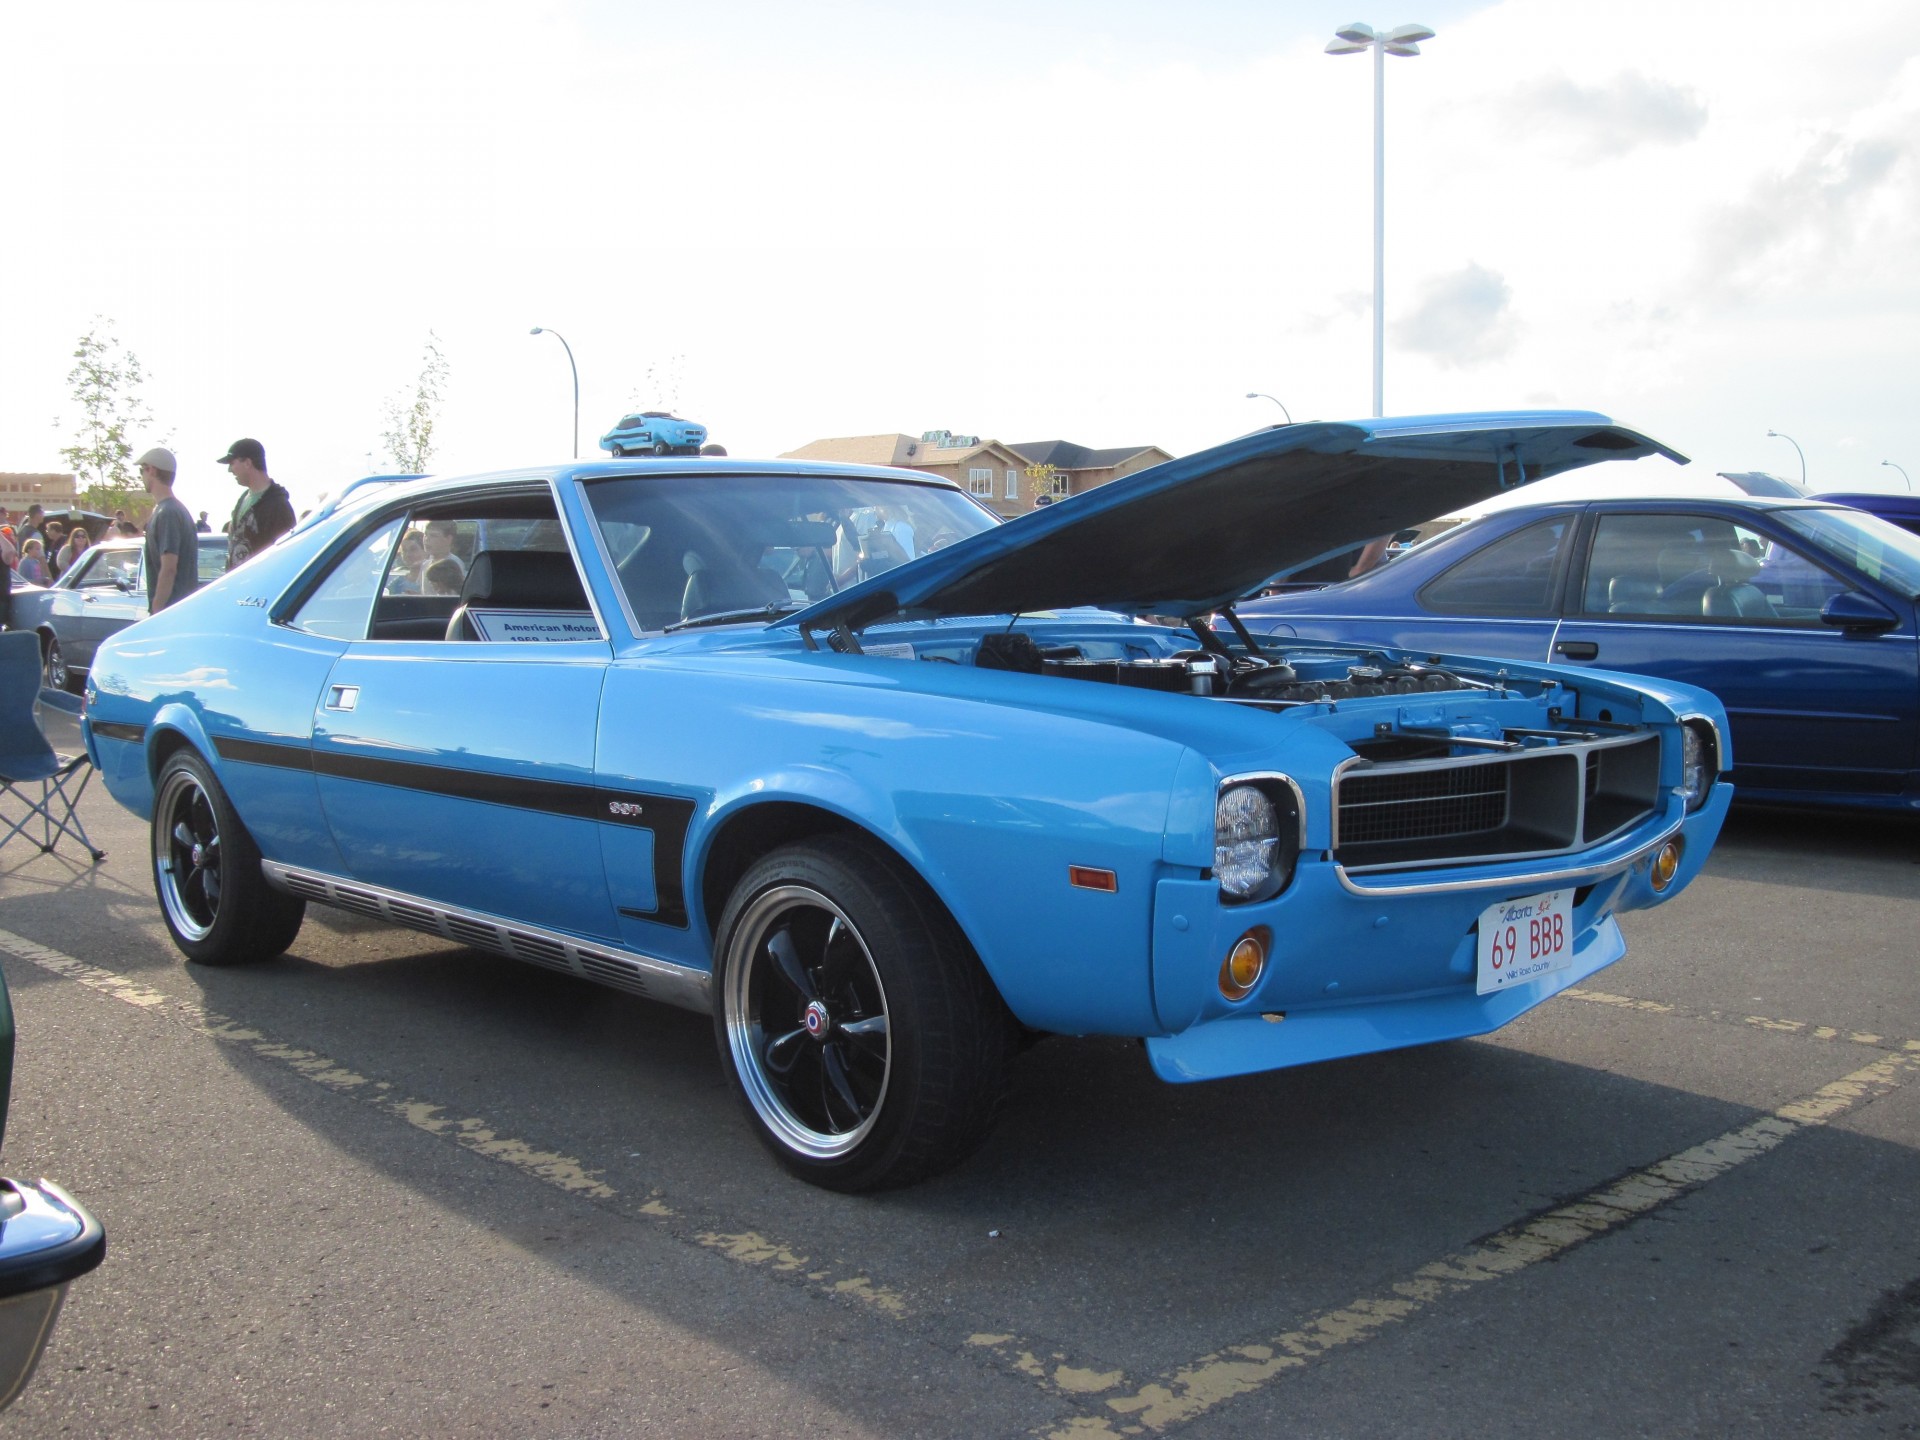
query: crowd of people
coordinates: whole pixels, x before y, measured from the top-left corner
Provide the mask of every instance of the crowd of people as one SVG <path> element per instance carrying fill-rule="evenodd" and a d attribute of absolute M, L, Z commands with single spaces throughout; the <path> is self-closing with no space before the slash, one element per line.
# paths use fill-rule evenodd
<path fill-rule="evenodd" d="M 131 519 L 123 508 L 109 518 L 72 512 L 65 519 L 48 515 L 37 501 L 17 515 L 0 505 L 0 629 L 6 628 L 11 616 L 11 593 L 16 582 L 47 586 L 78 564 L 91 545 L 108 538 L 144 538 L 144 564 L 149 612 L 153 614 L 187 596 L 199 585 L 198 536 L 212 531 L 205 509 L 196 518 L 173 493 L 179 465 L 171 449 L 154 446 L 137 461 L 143 488 L 155 503 L 143 520 Z M 289 492 L 269 476 L 264 448 L 257 439 L 241 438 L 219 460 L 242 490 L 222 531 L 228 538 L 230 570 L 269 546 L 293 527 L 296 518 Z"/>

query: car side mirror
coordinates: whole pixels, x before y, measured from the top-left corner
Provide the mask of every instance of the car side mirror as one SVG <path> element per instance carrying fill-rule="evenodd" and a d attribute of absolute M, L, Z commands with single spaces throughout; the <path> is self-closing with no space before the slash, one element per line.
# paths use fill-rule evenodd
<path fill-rule="evenodd" d="M 98 1267 L 105 1255 L 106 1237 L 99 1222 L 50 1181 L 0 1180 L 0 1409 L 11 1403 L 28 1381 L 47 1342 L 71 1281 Z"/>
<path fill-rule="evenodd" d="M 1823 606 L 1820 613 L 1821 623 L 1851 632 L 1870 633 L 1888 630 L 1898 626 L 1899 619 L 1889 608 L 1873 597 L 1859 591 L 1848 591 L 1834 595 Z"/>
<path fill-rule="evenodd" d="M 130 577 L 121 576 L 114 580 L 114 587 L 123 593 L 132 593 L 135 587 L 135 581 Z"/>

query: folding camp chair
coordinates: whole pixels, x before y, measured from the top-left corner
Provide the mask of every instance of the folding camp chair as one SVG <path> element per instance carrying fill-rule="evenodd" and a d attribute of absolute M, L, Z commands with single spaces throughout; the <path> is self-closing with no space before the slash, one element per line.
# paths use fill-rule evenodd
<path fill-rule="evenodd" d="M 88 838 L 76 809 L 92 776 L 91 761 L 84 752 L 71 757 L 57 754 L 49 743 L 35 715 L 42 666 L 38 636 L 32 631 L 0 631 L 0 849 L 17 836 L 39 844 L 42 852 L 52 852 L 60 835 L 79 842 L 96 862 L 105 856 Z M 26 810 L 16 818 L 11 814 L 16 796 Z"/>

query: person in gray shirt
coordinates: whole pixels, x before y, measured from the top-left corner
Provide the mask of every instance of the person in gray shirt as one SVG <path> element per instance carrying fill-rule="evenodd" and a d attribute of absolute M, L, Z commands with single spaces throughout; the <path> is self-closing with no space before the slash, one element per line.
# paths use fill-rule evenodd
<path fill-rule="evenodd" d="M 158 501 L 147 522 L 144 552 L 149 614 L 155 614 L 191 593 L 198 585 L 198 542 L 193 518 L 186 506 L 172 495 L 177 465 L 173 453 L 157 446 L 141 456 L 139 464 L 144 487 Z"/>

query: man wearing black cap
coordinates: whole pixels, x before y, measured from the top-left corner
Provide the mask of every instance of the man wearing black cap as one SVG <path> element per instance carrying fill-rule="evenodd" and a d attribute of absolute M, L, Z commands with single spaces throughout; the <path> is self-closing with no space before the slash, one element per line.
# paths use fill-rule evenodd
<path fill-rule="evenodd" d="M 267 547 L 292 528 L 296 520 L 288 491 L 268 476 L 263 446 L 255 439 L 245 438 L 235 441 L 218 463 L 226 464 L 237 483 L 245 487 L 235 507 L 229 526 L 229 570 Z"/>

